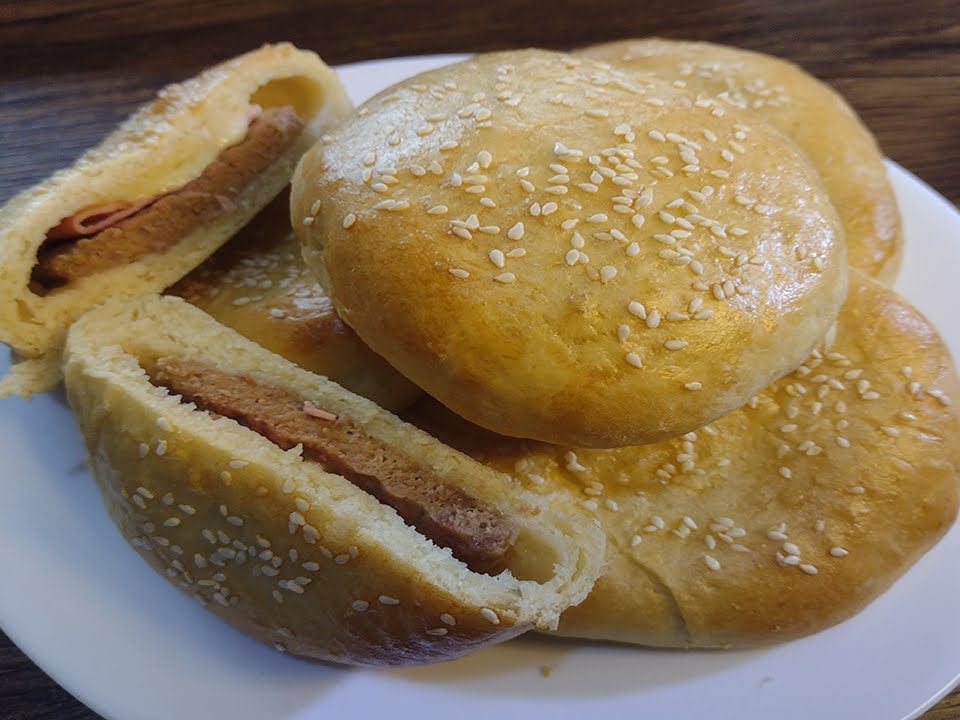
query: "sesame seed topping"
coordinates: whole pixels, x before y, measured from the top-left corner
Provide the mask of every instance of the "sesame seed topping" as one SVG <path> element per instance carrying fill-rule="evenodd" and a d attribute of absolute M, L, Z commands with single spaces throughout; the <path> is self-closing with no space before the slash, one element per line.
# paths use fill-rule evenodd
<path fill-rule="evenodd" d="M 461 268 L 451 268 L 447 271 L 455 277 L 462 279 L 467 279 L 470 275 L 468 271 Z"/>
<path fill-rule="evenodd" d="M 687 341 L 680 339 L 671 339 L 664 342 L 664 347 L 669 350 L 680 350 L 686 348 L 688 345 Z"/>
<path fill-rule="evenodd" d="M 342 222 L 342 227 L 345 229 L 352 227 L 355 223 L 357 219 L 355 213 L 348 213 L 344 218 Z"/>
<path fill-rule="evenodd" d="M 505 264 L 505 258 L 504 254 L 501 250 L 497 249 L 491 249 L 488 254 L 489 259 L 495 266 L 499 268 L 503 268 Z"/>
<path fill-rule="evenodd" d="M 697 381 L 693 381 L 685 384 L 684 387 L 688 390 L 693 391 L 697 391 L 701 390 L 703 386 L 701 382 Z"/>
<path fill-rule="evenodd" d="M 804 572 L 810 575 L 814 575 L 818 574 L 818 570 L 816 566 L 811 564 L 805 563 L 798 566 Z"/>
<path fill-rule="evenodd" d="M 849 553 L 844 547 L 836 546 L 830 549 L 830 555 L 838 558 L 847 556 Z"/>
<path fill-rule="evenodd" d="M 602 282 L 607 282 L 613 279 L 617 274 L 617 270 L 614 266 L 606 265 L 600 268 L 600 278 Z"/>
<path fill-rule="evenodd" d="M 643 366 L 642 360 L 639 355 L 635 352 L 630 352 L 625 355 L 625 359 L 627 363 L 636 368 L 642 368 Z"/>
<path fill-rule="evenodd" d="M 515 241 L 519 240 L 523 237 L 524 233 L 524 226 L 523 222 L 518 222 L 511 227 L 508 231 L 507 235 L 509 239 Z"/>
<path fill-rule="evenodd" d="M 155 452 L 157 456 L 162 456 L 166 453 L 167 449 L 167 440 L 161 440 L 156 444 Z"/>
<path fill-rule="evenodd" d="M 632 314 L 641 319 L 647 319 L 647 313 L 643 304 L 637 301 L 631 301 L 628 305 L 628 311 Z M 657 312 L 655 309 L 653 312 Z"/>
<path fill-rule="evenodd" d="M 369 604 L 367 601 L 358 599 L 359 600 L 354 600 L 351 604 L 352 608 L 357 612 L 365 612 L 369 608 Z"/>
<path fill-rule="evenodd" d="M 505 272 L 497 275 L 492 278 L 497 282 L 507 284 L 512 283 L 516 281 L 516 277 L 514 273 L 510 272 Z"/>
<path fill-rule="evenodd" d="M 708 554 L 704 554 L 703 557 L 705 563 L 710 570 L 714 571 L 718 571 L 722 568 L 718 560 L 712 556 Z"/>
<path fill-rule="evenodd" d="M 495 625 L 500 625 L 500 619 L 496 612 L 491 609 L 487 607 L 483 607 L 480 611 L 481 616 L 489 622 Z"/>

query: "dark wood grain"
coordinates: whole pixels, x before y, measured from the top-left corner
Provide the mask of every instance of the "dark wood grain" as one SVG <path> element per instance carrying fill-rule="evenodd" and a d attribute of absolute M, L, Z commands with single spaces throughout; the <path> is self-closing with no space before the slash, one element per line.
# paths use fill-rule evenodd
<path fill-rule="evenodd" d="M 287 40 L 318 51 L 330 63 L 422 53 L 477 51 L 531 45 L 565 48 L 621 37 L 650 34 L 719 41 L 773 53 L 793 60 L 839 89 L 862 115 L 886 153 L 931 184 L 954 203 L 960 202 L 960 3 L 955 0 L 873 0 L 869 3 L 832 0 L 766 3 L 759 0 L 647 0 L 522 2 L 515 0 L 441 4 L 414 0 L 292 0 L 217 2 L 205 0 L 157 0 L 142 3 L 125 0 L 0 0 L 0 202 L 70 161 L 164 83 L 189 76 L 205 66 L 268 41 Z M 97 717 L 62 690 L 0 634 L 0 720 L 77 720 Z M 960 720 L 960 692 L 951 694 L 926 715 L 924 720 Z"/>

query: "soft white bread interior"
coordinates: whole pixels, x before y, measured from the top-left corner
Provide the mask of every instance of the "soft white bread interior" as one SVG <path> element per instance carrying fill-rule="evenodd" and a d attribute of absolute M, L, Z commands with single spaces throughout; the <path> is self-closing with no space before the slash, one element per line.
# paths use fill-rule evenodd
<path fill-rule="evenodd" d="M 84 437 L 91 467 L 109 511 L 121 531 L 151 565 L 222 618 L 254 636 L 299 655 L 353 664 L 404 665 L 447 659 L 534 628 L 554 629 L 561 611 L 585 598 L 602 568 L 605 538 L 591 520 L 550 511 L 548 499 L 527 491 L 509 476 L 486 468 L 366 400 L 259 347 L 177 297 L 144 296 L 135 300 L 112 300 L 83 316 L 69 331 L 64 355 L 67 393 Z M 147 370 L 161 358 L 170 356 L 253 378 L 291 392 L 388 452 L 403 456 L 500 513 L 518 531 L 497 575 L 476 572 L 402 520 L 396 512 L 341 476 L 325 472 L 319 464 L 305 460 L 300 446 L 287 451 L 235 420 L 202 411 L 152 382 Z"/>
<path fill-rule="evenodd" d="M 902 298 L 861 273 L 854 272 L 832 346 L 818 348 L 796 371 L 767 388 L 739 410 L 679 439 L 645 446 L 604 451 L 557 447 L 502 438 L 468 425 L 437 407 L 420 407 L 414 421 L 496 469 L 511 472 L 567 510 L 579 509 L 585 522 L 598 519 L 608 535 L 608 567 L 585 602 L 563 614 L 560 635 L 673 647 L 740 647 L 777 642 L 812 633 L 852 616 L 888 587 L 940 538 L 956 517 L 960 474 L 960 431 L 955 404 L 960 389 L 949 352 L 931 324 Z"/>
<path fill-rule="evenodd" d="M 100 144 L 80 157 L 73 165 L 13 197 L 0 212 L 0 339 L 25 358 L 39 358 L 57 351 L 69 322 L 105 298 L 162 290 L 193 269 L 267 204 L 288 182 L 298 159 L 319 137 L 322 130 L 350 110 L 351 105 L 334 72 L 313 53 L 284 44 L 266 46 L 206 70 L 197 77 L 161 90 L 156 100 L 137 111 Z M 305 125 L 296 142 L 271 163 L 256 181 L 246 186 L 232 202 L 235 208 L 193 231 L 166 252 L 150 254 L 135 261 L 82 278 L 44 294 L 31 289 L 31 274 L 48 231 L 79 210 L 110 203 L 158 197 L 183 187 L 197 176 L 225 150 L 245 137 L 254 109 L 291 106 Z M 40 360 L 0 385 L 0 394 L 43 390 L 58 373 L 48 371 L 58 363 Z"/>

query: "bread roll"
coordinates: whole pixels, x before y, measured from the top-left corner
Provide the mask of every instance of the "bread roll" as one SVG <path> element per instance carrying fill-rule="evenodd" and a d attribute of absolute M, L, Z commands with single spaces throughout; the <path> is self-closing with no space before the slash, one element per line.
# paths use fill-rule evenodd
<path fill-rule="evenodd" d="M 350 103 L 335 74 L 315 54 L 282 44 L 265 46 L 211 68 L 189 81 L 168 87 L 72 165 L 11 199 L 0 211 L 0 340 L 29 362 L 17 367 L 0 386 L 0 395 L 46 390 L 58 380 L 58 352 L 67 326 L 83 312 L 107 297 L 129 297 L 147 291 L 160 291 L 189 272 L 246 223 L 286 185 L 301 154 L 315 142 L 324 128 L 350 110 Z"/>
<path fill-rule="evenodd" d="M 845 291 L 846 267 L 842 228 L 815 172 L 788 138 L 737 110 L 701 106 L 666 82 L 642 80 L 568 54 L 529 50 L 483 55 L 409 79 L 376 96 L 303 157 L 291 189 L 293 218 L 307 260 L 343 318 L 367 344 L 409 378 L 463 417 L 502 434 L 584 446 L 620 446 L 654 441 L 686 432 L 734 409 L 774 379 L 798 366 L 834 320 Z"/>
<path fill-rule="evenodd" d="M 282 192 L 269 206 L 202 265 L 167 291 L 199 307 L 220 322 L 275 353 L 316 374 L 322 375 L 389 410 L 402 410 L 422 395 L 422 391 L 401 375 L 365 345 L 334 311 L 332 304 L 303 262 L 299 246 L 289 224 L 289 192 Z"/>
<path fill-rule="evenodd" d="M 854 111 L 836 91 L 790 62 L 768 55 L 711 43 L 648 38 L 605 43 L 584 48 L 578 53 L 636 72 L 650 73 L 682 84 L 704 101 L 718 102 L 722 108 L 735 107 L 770 122 L 795 140 L 817 169 L 845 227 L 850 265 L 892 285 L 900 265 L 902 240 L 899 215 L 893 190 L 888 180 L 881 149 Z"/>
<path fill-rule="evenodd" d="M 124 536 L 152 566 L 223 619 L 255 637 L 298 655 L 360 665 L 407 665 L 447 659 L 535 628 L 555 628 L 560 611 L 585 597 L 602 568 L 604 537 L 597 526 L 550 511 L 547 500 L 527 491 L 509 477 L 483 467 L 371 403 L 268 352 L 176 297 L 145 296 L 111 301 L 81 317 L 69 330 L 65 353 L 65 383 L 106 507 Z M 413 526 L 448 541 L 443 548 Z M 397 511 L 361 488 L 391 499 Z"/>
<path fill-rule="evenodd" d="M 560 635 L 671 647 L 738 647 L 768 644 L 812 633 L 850 617 L 885 590 L 941 536 L 955 519 L 960 467 L 960 431 L 954 402 L 960 388 L 947 348 L 930 323 L 901 297 L 856 271 L 832 347 L 817 349 L 797 370 L 763 391 L 744 407 L 682 438 L 646 446 L 603 451 L 573 449 L 502 438 L 472 427 L 436 407 L 418 406 L 414 421 L 493 468 L 514 474 L 563 509 L 579 508 L 583 524 L 598 519 L 608 535 L 608 567 L 585 602 L 562 615 Z"/>

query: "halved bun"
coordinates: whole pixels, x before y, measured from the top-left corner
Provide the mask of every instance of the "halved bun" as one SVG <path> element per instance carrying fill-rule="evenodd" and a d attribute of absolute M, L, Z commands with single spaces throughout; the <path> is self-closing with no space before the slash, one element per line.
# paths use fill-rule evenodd
<path fill-rule="evenodd" d="M 123 534 L 153 566 L 224 619 L 260 639 L 299 655 L 353 664 L 400 665 L 444 660 L 534 628 L 553 629 L 563 609 L 584 599 L 602 568 L 603 535 L 593 523 L 550 511 L 547 500 L 525 490 L 508 476 L 487 469 L 369 402 L 255 345 L 178 298 L 145 296 L 135 300 L 111 301 L 85 315 L 70 329 L 65 350 L 65 383 L 107 508 Z M 490 508 L 517 531 L 496 575 L 477 573 L 402 520 L 396 512 L 339 475 L 325 472 L 318 463 L 306 460 L 304 445 L 285 451 L 265 437 L 228 417 L 203 411 L 152 380 L 155 367 L 170 357 L 273 387 L 305 401 L 314 414 L 349 426 L 351 434 L 368 439 L 381 455 L 398 455 Z"/>
<path fill-rule="evenodd" d="M 68 325 L 83 312 L 107 297 L 129 297 L 147 291 L 160 291 L 189 272 L 246 223 L 288 183 L 297 160 L 318 138 L 323 128 L 350 110 L 350 103 L 334 72 L 314 54 L 288 44 L 268 45 L 207 70 L 195 78 L 160 90 L 157 99 L 131 116 L 97 147 L 90 150 L 72 165 L 11 199 L 0 212 L 0 339 L 25 358 L 35 359 L 34 370 L 56 366 L 56 360 L 41 360 L 48 353 L 56 353 Z M 178 190 L 199 176 L 221 153 L 246 137 L 253 112 L 283 107 L 292 108 L 303 127 L 296 139 L 277 156 L 256 179 L 228 200 L 233 207 L 179 239 L 173 247 L 75 280 L 47 292 L 37 288 L 32 276 L 48 232 L 83 209 L 150 200 Z M 22 371 L 0 386 L 0 394 L 46 390 L 30 383 L 31 371 Z M 32 373 L 38 385 L 47 384 L 57 373 Z"/>

